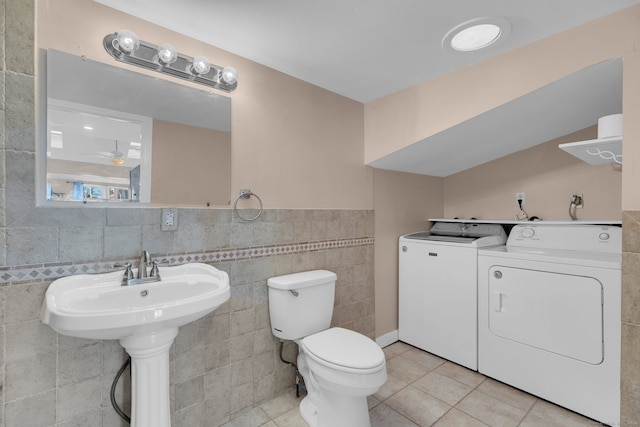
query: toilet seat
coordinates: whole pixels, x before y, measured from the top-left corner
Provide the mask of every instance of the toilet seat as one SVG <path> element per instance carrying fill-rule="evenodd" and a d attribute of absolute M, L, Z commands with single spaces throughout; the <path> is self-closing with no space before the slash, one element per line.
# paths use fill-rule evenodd
<path fill-rule="evenodd" d="M 300 343 L 303 347 L 305 352 L 319 363 L 341 371 L 361 374 L 378 371 L 385 366 L 385 357 L 381 348 L 371 339 L 359 333 L 344 328 L 334 327 L 309 336 L 302 339 Z"/>

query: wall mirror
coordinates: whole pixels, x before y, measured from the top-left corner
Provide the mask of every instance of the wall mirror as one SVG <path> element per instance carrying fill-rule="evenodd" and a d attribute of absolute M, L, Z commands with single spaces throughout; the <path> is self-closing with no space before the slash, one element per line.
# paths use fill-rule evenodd
<path fill-rule="evenodd" d="M 108 205 L 139 204 L 186 206 L 226 205 L 230 203 L 231 143 L 230 98 L 214 93 L 59 51 L 48 49 L 46 55 L 46 92 L 46 125 L 46 131 L 39 132 L 42 152 L 38 154 L 40 177 L 38 198 L 43 206 L 49 203 L 104 203 Z"/>

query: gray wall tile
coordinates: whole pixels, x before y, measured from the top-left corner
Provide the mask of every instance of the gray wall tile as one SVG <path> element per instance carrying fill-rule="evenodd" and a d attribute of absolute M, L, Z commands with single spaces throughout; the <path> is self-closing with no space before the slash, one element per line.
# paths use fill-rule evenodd
<path fill-rule="evenodd" d="M 249 222 L 231 223 L 231 232 L 230 243 L 231 247 L 248 247 L 254 245 L 254 224 Z"/>
<path fill-rule="evenodd" d="M 6 50 L 6 63 L 7 69 L 14 70 L 23 73 L 33 75 L 34 71 L 33 63 L 35 20 L 34 0 L 5 0 Z"/>
<path fill-rule="evenodd" d="M 7 250 L 6 232 L 6 228 L 0 228 L 0 266 L 6 266 Z M 3 192 L 1 188 L 0 190 L 0 197 Z"/>
<path fill-rule="evenodd" d="M 102 409 L 95 409 L 78 415 L 73 417 L 69 420 L 58 424 L 57 427 L 79 427 L 98 426 L 102 425 Z"/>
<path fill-rule="evenodd" d="M 205 371 L 205 354 L 204 356 L 205 346 L 199 346 L 175 355 L 175 363 L 173 372 L 173 376 L 175 383 L 180 383 L 197 376 L 202 375 Z"/>
<path fill-rule="evenodd" d="M 255 336 L 253 332 L 251 332 L 246 334 L 230 338 L 230 357 L 231 361 L 235 362 L 243 360 L 252 358 L 254 354 L 254 346 Z"/>
<path fill-rule="evenodd" d="M 32 321 L 5 325 L 6 356 L 6 361 L 9 362 L 20 360 L 26 358 L 31 358 L 39 356 L 44 356 L 56 352 L 56 334 L 49 326 L 42 324 L 38 319 Z"/>
<path fill-rule="evenodd" d="M 6 176 L 5 187 L 5 225 L 11 226 L 30 211 L 34 209 L 34 174 L 35 176 L 34 165 L 35 157 L 33 153 L 16 151 L 7 151 L 5 154 L 6 159 L 5 164 Z"/>
<path fill-rule="evenodd" d="M 192 252 L 202 252 L 204 248 L 204 224 L 180 224 L 175 234 L 175 252 L 179 253 Z"/>
<path fill-rule="evenodd" d="M 192 405 L 197 404 L 202 402 L 204 398 L 204 374 L 203 374 L 181 383 L 177 383 L 176 386 L 175 393 L 176 397 L 175 410 L 180 410 Z"/>
<path fill-rule="evenodd" d="M 173 419 L 172 426 L 177 427 L 195 427 L 215 425 L 220 425 L 218 424 L 211 424 L 211 420 L 206 417 L 205 416 L 204 402 L 200 402 L 196 404 L 176 411 Z"/>
<path fill-rule="evenodd" d="M 157 225 L 152 225 L 144 224 L 142 227 L 142 247 L 153 255 L 161 254 L 164 255 L 174 253 L 174 245 L 175 231 L 162 231 L 159 224 Z"/>
<path fill-rule="evenodd" d="M 144 210 L 125 208 L 111 208 L 106 210 L 106 226 L 114 226 L 135 225 L 146 224 L 141 219 L 146 216 Z"/>
<path fill-rule="evenodd" d="M 103 235 L 104 229 L 101 227 L 63 227 L 59 229 L 59 261 L 89 261 L 103 258 L 102 250 L 104 245 L 103 240 Z"/>
<path fill-rule="evenodd" d="M 6 84 L 5 91 L 5 139 L 6 137 L 5 145 L 7 149 L 34 152 L 35 130 L 35 111 L 34 107 L 35 85 L 35 80 L 33 75 L 22 74 L 11 71 L 5 72 L 5 80 Z M 30 181 L 33 182 L 35 175 L 30 175 Z"/>
<path fill-rule="evenodd" d="M 75 417 L 97 409 L 101 409 L 101 385 L 100 378 L 95 378 L 83 382 L 65 386 L 58 387 L 57 403 L 56 407 L 58 422 L 68 421 Z"/>
<path fill-rule="evenodd" d="M 19 400 L 7 402 L 5 406 L 5 427 L 46 427 L 54 425 L 56 421 L 56 391 L 53 390 L 33 396 Z"/>
<path fill-rule="evenodd" d="M 56 261 L 58 241 L 57 229 L 53 228 L 9 228 L 7 231 L 7 263 L 11 265 L 20 265 Z"/>
<path fill-rule="evenodd" d="M 43 283 L 37 284 L 29 284 L 8 286 L 4 291 L 5 304 L 4 313 L 4 319 L 5 323 L 9 324 L 39 319 L 41 306 L 48 284 Z"/>
<path fill-rule="evenodd" d="M 225 248 L 230 248 L 231 228 L 230 224 L 223 223 L 209 226 L 205 227 L 205 233 L 204 250 L 209 250 Z"/>
<path fill-rule="evenodd" d="M 55 352 L 37 357 L 19 360 L 7 363 L 5 367 L 5 399 L 9 401 L 21 399 L 41 393 L 42 391 L 51 390 L 56 387 L 56 357 Z"/>
<path fill-rule="evenodd" d="M 77 208 L 72 207 L 66 208 L 39 208 L 31 209 L 11 224 L 15 227 L 32 227 L 35 225 L 42 227 L 104 227 L 106 223 L 106 209 L 93 207 L 91 208 Z"/>
<path fill-rule="evenodd" d="M 100 377 L 102 369 L 101 362 L 102 357 L 101 353 L 102 345 L 98 342 L 87 346 L 61 351 L 58 354 L 58 386 L 64 386 L 81 382 L 96 377 Z"/>
<path fill-rule="evenodd" d="M 140 225 L 130 225 L 128 226 L 106 226 L 104 232 L 104 255 L 107 259 L 139 257 L 142 250 L 142 230 Z"/>
<path fill-rule="evenodd" d="M 184 326 L 180 327 L 178 335 L 175 340 L 174 347 L 176 355 L 177 354 L 185 352 L 197 347 L 203 346 L 205 341 L 205 334 L 204 330 L 206 321 L 204 318 L 192 322 Z"/>

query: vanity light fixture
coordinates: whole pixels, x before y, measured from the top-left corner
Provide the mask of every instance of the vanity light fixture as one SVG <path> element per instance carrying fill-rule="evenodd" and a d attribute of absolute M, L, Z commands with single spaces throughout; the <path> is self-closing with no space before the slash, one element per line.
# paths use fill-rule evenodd
<path fill-rule="evenodd" d="M 205 85 L 228 92 L 234 91 L 237 87 L 237 71 L 232 67 L 222 67 L 210 64 L 207 58 L 203 56 L 192 57 L 178 52 L 171 44 L 165 43 L 158 46 L 141 40 L 132 31 L 122 30 L 115 33 L 106 35 L 103 40 L 104 49 L 118 61 L 134 65 Z"/>
<path fill-rule="evenodd" d="M 506 19 L 498 17 L 492 17 L 490 18 L 478 18 L 470 20 L 456 26 L 447 33 L 442 41 L 443 48 L 461 52 L 469 52 L 476 51 L 487 48 L 504 39 L 509 34 L 511 27 L 510 23 Z"/>

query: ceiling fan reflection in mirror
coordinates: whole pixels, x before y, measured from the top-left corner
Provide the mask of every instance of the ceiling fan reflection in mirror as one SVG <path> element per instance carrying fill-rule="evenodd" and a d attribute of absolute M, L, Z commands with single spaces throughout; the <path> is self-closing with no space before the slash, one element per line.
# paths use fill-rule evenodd
<path fill-rule="evenodd" d="M 115 145 L 115 150 L 109 151 L 110 152 L 101 151 L 97 152 L 102 156 L 108 158 L 111 163 L 115 165 L 123 165 L 126 160 L 124 153 L 120 152 L 118 148 L 118 140 L 116 140 Z"/>

